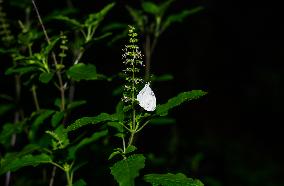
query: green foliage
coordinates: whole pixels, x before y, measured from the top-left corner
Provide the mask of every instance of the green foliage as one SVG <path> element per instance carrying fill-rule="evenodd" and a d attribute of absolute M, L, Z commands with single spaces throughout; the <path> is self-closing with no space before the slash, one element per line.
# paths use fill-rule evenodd
<path fill-rule="evenodd" d="M 185 92 L 181 93 L 177 95 L 177 96 L 170 99 L 169 99 L 167 103 L 160 105 L 158 105 L 156 110 L 156 114 L 160 116 L 164 116 L 167 115 L 169 110 L 174 108 L 187 101 L 188 101 L 200 98 L 202 96 L 206 95 L 206 92 L 205 92 L 201 90 L 191 90 L 193 91 Z"/>
<path fill-rule="evenodd" d="M 135 178 L 139 176 L 139 172 L 145 165 L 145 158 L 143 155 L 139 154 L 134 154 L 125 159 L 122 160 L 114 164 L 110 169 L 111 169 L 111 173 L 114 177 L 117 182 L 118 182 L 120 186 L 134 186 L 134 182 Z"/>
<path fill-rule="evenodd" d="M 108 131 L 106 130 L 103 131 L 95 132 L 91 137 L 87 138 L 85 138 L 82 140 L 77 144 L 68 148 L 68 155 L 67 159 L 69 159 L 74 160 L 76 157 L 76 152 L 81 148 L 95 141 L 96 141 L 105 136 L 108 134 Z"/>
<path fill-rule="evenodd" d="M 82 179 L 81 179 L 77 181 L 72 185 L 75 186 L 87 186 L 86 182 Z"/>
<path fill-rule="evenodd" d="M 64 112 L 62 112 L 56 111 L 53 115 L 51 121 L 52 128 L 53 127 L 57 127 L 57 126 L 61 121 L 64 117 Z"/>
<path fill-rule="evenodd" d="M 184 174 L 180 173 L 175 174 L 169 173 L 165 174 L 148 174 L 144 176 L 144 179 L 145 181 L 150 183 L 154 186 L 203 186 L 202 182 L 198 180 L 190 179 L 192 178 L 187 178 Z"/>
<path fill-rule="evenodd" d="M 90 64 L 87 64 L 80 63 L 73 65 L 67 72 L 67 73 L 71 78 L 72 79 L 77 81 L 84 80 L 95 80 L 97 79 L 97 75 L 96 68 L 94 65 Z"/>
<path fill-rule="evenodd" d="M 134 144 L 135 135 L 139 132 L 148 124 L 165 125 L 175 123 L 175 119 L 160 116 L 167 115 L 169 110 L 189 100 L 196 99 L 206 94 L 202 91 L 183 92 L 162 105 L 158 105 L 156 112 L 146 112 L 138 107 L 136 97 L 144 80 L 142 78 L 144 71 L 143 55 L 138 46 L 138 35 L 133 26 L 128 27 L 129 43 L 124 47 L 123 62 L 125 66 L 123 73 L 109 77 L 98 73 L 95 64 L 85 64 L 81 62 L 86 50 L 97 41 L 108 37 L 113 34 L 109 31 L 124 29 L 126 24 L 113 22 L 106 26 L 97 36 L 96 33 L 102 22 L 116 3 L 108 4 L 100 10 L 89 14 L 82 20 L 70 17 L 71 13 L 76 13 L 75 8 L 65 8 L 41 19 L 34 1 L 32 1 L 40 22 L 35 22 L 30 17 L 31 10 L 30 3 L 21 4 L 20 0 L 15 0 L 17 6 L 25 9 L 25 21 L 19 20 L 20 32 L 14 36 L 10 30 L 10 25 L 2 9 L 0 0 L 0 39 L 5 42 L 5 47 L 0 49 L 0 54 L 8 55 L 11 65 L 8 69 L 4 69 L 6 75 L 15 75 L 15 97 L 9 97 L 8 104 L 0 104 L 0 115 L 3 116 L 13 109 L 15 117 L 13 122 L 5 122 L 0 134 L 0 143 L 4 145 L 5 150 L 19 149 L 25 146 L 21 151 L 4 153 L 1 159 L 0 175 L 10 171 L 15 171 L 26 166 L 37 166 L 41 164 L 50 164 L 57 167 L 65 173 L 68 186 L 82 186 L 87 185 L 85 181 L 80 179 L 73 183 L 74 172 L 83 165 L 78 153 L 83 148 L 103 138 L 104 147 L 112 142 L 112 135 L 123 142 L 121 146 L 113 149 L 109 159 L 122 157 L 124 159 L 115 163 L 110 169 L 113 176 L 120 186 L 134 186 L 135 180 L 139 175 L 139 171 L 145 167 L 145 157 L 141 154 L 132 154 L 139 150 Z M 117 77 L 124 78 L 125 83 L 118 92 L 123 93 L 123 97 L 116 107 L 114 114 L 101 113 L 93 117 L 83 117 L 77 120 L 76 109 L 80 106 L 88 102 L 84 100 L 74 101 L 75 87 L 83 80 L 105 80 L 109 82 Z M 199 11 L 200 9 L 185 10 L 178 13 L 164 16 L 173 0 L 168 0 L 162 3 L 157 4 L 151 1 L 142 1 L 141 9 L 137 9 L 127 6 L 128 11 L 133 18 L 140 31 L 154 45 L 149 48 L 146 42 L 146 59 L 149 59 L 149 51 L 151 56 L 157 39 L 161 33 L 173 23 L 182 21 L 188 16 Z M 145 175 L 145 180 L 154 184 L 170 185 L 174 183 L 188 183 L 190 179 L 181 174 L 175 175 L 171 174 L 161 175 Z M 42 22 L 55 20 L 69 24 L 74 30 L 59 31 L 58 28 L 45 28 Z M 25 110 L 25 106 L 21 105 L 26 89 L 31 90 L 29 97 L 33 99 L 36 111 Z M 41 86 L 58 90 L 55 101 L 50 97 L 42 102 L 37 98 L 42 98 Z M 153 76 L 144 79 L 157 82 L 168 81 L 174 79 L 170 73 L 159 76 Z M 100 124 L 99 131 L 95 131 L 91 134 L 83 126 Z M 123 32 L 113 36 L 114 40 L 128 33 Z M 12 136 L 16 136 L 16 145 L 11 143 Z M 80 128 L 83 133 L 70 132 Z M 51 108 L 49 104 L 57 106 L 57 110 Z M 75 120 L 70 126 L 66 123 Z M 55 176 L 61 177 L 58 172 Z M 67 1 L 72 7 L 72 2 Z M 96 149 L 95 144 L 91 149 Z M 38 28 L 44 28 L 40 32 Z M 76 88 L 76 92 L 81 90 Z M 50 166 L 47 170 L 52 170 Z"/>
<path fill-rule="evenodd" d="M 66 147 L 69 143 L 69 141 L 67 133 L 63 126 L 62 125 L 58 127 L 54 132 L 52 131 L 46 131 L 46 133 L 53 137 L 52 144 L 53 150 L 62 149 Z"/>
<path fill-rule="evenodd" d="M 171 125 L 176 123 L 176 120 L 174 118 L 164 117 L 159 117 L 157 118 L 153 118 L 149 123 L 149 125 Z"/>
<path fill-rule="evenodd" d="M 51 116 L 54 112 L 53 110 L 43 110 L 38 113 L 36 113 L 37 117 L 36 115 L 35 118 L 33 122 L 32 123 L 31 128 L 29 132 L 29 139 L 31 140 L 35 140 L 36 135 L 39 127 L 40 127 L 40 125 L 44 123 L 45 120 Z"/>
<path fill-rule="evenodd" d="M 163 31 L 167 29 L 168 27 L 174 23 L 176 23 L 184 21 L 185 18 L 200 11 L 204 9 L 204 8 L 199 6 L 189 10 L 184 10 L 179 13 L 173 14 L 168 16 L 162 25 L 161 31 L 162 29 Z"/>
<path fill-rule="evenodd" d="M 21 132 L 23 128 L 23 123 L 17 123 L 13 124 L 11 123 L 7 123 L 2 126 L 2 129 L 0 133 L 0 143 L 7 146 L 10 142 L 11 138 L 13 134 L 17 134 Z"/>
<path fill-rule="evenodd" d="M 85 100 L 80 100 L 78 101 L 74 101 L 68 104 L 67 106 L 67 110 L 71 110 L 76 108 L 87 103 Z"/>
<path fill-rule="evenodd" d="M 14 104 L 1 104 L 0 107 L 0 116 L 4 115 L 5 114 L 9 111 L 14 108 Z"/>
<path fill-rule="evenodd" d="M 86 125 L 95 124 L 97 124 L 103 122 L 110 121 L 114 121 L 118 120 L 117 115 L 111 115 L 106 113 L 102 113 L 97 116 L 93 117 L 84 117 L 80 119 L 77 120 L 66 128 L 67 132 L 73 131 Z"/>
<path fill-rule="evenodd" d="M 48 83 L 53 77 L 54 73 L 50 72 L 44 72 L 40 74 L 39 79 L 42 83 Z"/>
<path fill-rule="evenodd" d="M 10 171 L 12 172 L 17 170 L 23 167 L 28 166 L 36 166 L 40 164 L 52 163 L 52 158 L 48 155 L 44 153 L 35 154 L 35 155 L 32 154 L 33 152 L 41 150 L 41 148 L 37 146 L 33 145 L 27 145 L 22 151 L 14 153 L 7 153 L 2 159 L 1 157 L 0 175 L 4 174 L 6 172 Z"/>

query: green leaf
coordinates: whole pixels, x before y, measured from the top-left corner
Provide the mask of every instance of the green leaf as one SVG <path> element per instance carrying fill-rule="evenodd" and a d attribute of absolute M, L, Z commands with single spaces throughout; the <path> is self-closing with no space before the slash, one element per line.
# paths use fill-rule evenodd
<path fill-rule="evenodd" d="M 160 13 L 160 11 L 159 6 L 154 3 L 149 1 L 144 1 L 146 2 L 142 2 L 142 7 L 145 12 L 148 13 L 156 15 Z"/>
<path fill-rule="evenodd" d="M 127 147 L 125 153 L 126 154 L 133 152 L 138 149 L 136 148 L 138 147 L 136 147 L 132 145 L 131 145 Z"/>
<path fill-rule="evenodd" d="M 121 152 L 119 151 L 115 151 L 113 152 L 112 152 L 108 159 L 109 160 L 110 160 L 115 156 L 121 154 Z"/>
<path fill-rule="evenodd" d="M 48 56 L 50 52 L 58 41 L 60 40 L 60 37 L 53 37 L 55 38 L 51 38 L 51 39 L 47 46 L 45 48 L 44 46 L 41 52 L 44 56 Z"/>
<path fill-rule="evenodd" d="M 132 155 L 127 158 L 120 161 L 114 164 L 110 169 L 111 169 L 111 173 L 119 184 L 119 186 L 134 186 L 134 182 L 135 178 L 139 176 L 139 171 L 144 168 L 145 164 L 145 157 L 141 154 L 134 154 L 136 155 Z"/>
<path fill-rule="evenodd" d="M 76 145 L 69 148 L 68 149 L 68 159 L 70 160 L 74 160 L 76 156 L 76 152 L 81 148 L 95 141 L 96 141 L 105 136 L 108 134 L 108 131 L 106 130 L 98 132 L 97 132 L 92 135 L 91 137 L 87 138 L 85 138 L 82 140 Z"/>
<path fill-rule="evenodd" d="M 22 75 L 30 72 L 37 71 L 38 67 L 32 66 L 27 66 L 23 67 L 13 67 L 9 68 L 5 71 L 5 75 L 17 74 L 21 74 Z"/>
<path fill-rule="evenodd" d="M 74 27 L 79 28 L 83 26 L 77 21 L 78 20 L 72 19 L 66 16 L 58 15 L 59 16 L 55 16 L 54 19 L 60 20 L 65 22 L 71 26 Z"/>
<path fill-rule="evenodd" d="M 41 82 L 46 84 L 47 83 L 51 80 L 54 74 L 55 73 L 49 72 L 44 72 L 40 74 L 39 79 Z"/>
<path fill-rule="evenodd" d="M 155 76 L 152 78 L 151 77 L 152 81 L 158 82 L 169 81 L 174 79 L 173 75 L 169 74 L 163 74 L 165 75 Z"/>
<path fill-rule="evenodd" d="M 177 95 L 177 96 L 170 99 L 169 99 L 167 103 L 160 105 L 157 106 L 156 113 L 157 114 L 161 116 L 163 116 L 167 115 L 169 110 L 187 101 L 188 101 L 200 98 L 202 96 L 206 95 L 207 93 L 201 90 L 191 90 L 193 91 L 185 92 L 181 93 Z"/>
<path fill-rule="evenodd" d="M 69 141 L 67 133 L 63 126 L 62 125 L 58 127 L 54 132 L 52 131 L 47 131 L 45 132 L 53 137 L 52 144 L 53 150 L 62 149 L 64 149 L 68 144 L 69 146 Z"/>
<path fill-rule="evenodd" d="M 78 101 L 74 101 L 68 104 L 67 107 L 68 110 L 71 110 L 82 105 L 86 104 L 87 102 L 84 100 L 80 100 Z"/>
<path fill-rule="evenodd" d="M 169 15 L 164 22 L 162 27 L 162 31 L 163 31 L 169 27 L 172 23 L 181 22 L 187 17 L 190 15 L 194 14 L 204 9 L 204 8 L 200 6 L 189 10 L 183 10 L 182 12 L 175 14 Z"/>
<path fill-rule="evenodd" d="M 0 143 L 4 145 L 9 145 L 11 140 L 12 135 L 15 134 L 20 133 L 22 131 L 23 127 L 22 123 L 17 123 L 13 124 L 11 123 L 7 123 L 3 125 L 2 128 L 0 135 Z"/>
<path fill-rule="evenodd" d="M 46 154 L 42 154 L 36 155 L 29 154 L 21 156 L 20 157 L 14 154 L 8 154 L 3 158 L 1 159 L 0 174 L 1 175 L 9 171 L 13 172 L 23 167 L 28 166 L 37 166 L 40 164 L 47 163 L 51 163 L 52 161 L 51 157 Z"/>
<path fill-rule="evenodd" d="M 126 7 L 128 11 L 132 17 L 134 22 L 136 23 L 140 30 L 143 30 L 144 25 L 143 16 L 142 12 L 139 10 L 137 10 L 129 6 L 126 6 Z"/>
<path fill-rule="evenodd" d="M 102 10 L 96 13 L 90 14 L 86 20 L 84 24 L 84 25 L 88 27 L 92 26 L 90 27 L 98 26 L 98 25 L 104 18 L 108 12 L 112 9 L 115 4 L 116 3 L 111 3 L 107 5 L 106 5 Z"/>
<path fill-rule="evenodd" d="M 32 124 L 31 128 L 29 132 L 29 138 L 30 140 L 34 140 L 36 136 L 37 132 L 38 129 L 41 124 L 43 124 L 44 121 L 51 116 L 54 112 L 53 110 L 42 110 L 39 114 L 35 119 L 33 123 Z"/>
<path fill-rule="evenodd" d="M 4 115 L 15 107 L 14 104 L 1 104 L 0 107 L 0 116 L 3 116 Z"/>
<path fill-rule="evenodd" d="M 54 115 L 52 116 L 51 123 L 53 127 L 55 127 L 60 123 L 64 116 L 64 112 L 62 112 L 56 111 Z"/>
<path fill-rule="evenodd" d="M 73 65 L 67 72 L 67 73 L 72 79 L 77 81 L 84 80 L 95 80 L 97 79 L 97 75 L 96 68 L 94 65 L 90 64 L 87 64 L 80 63 Z"/>
<path fill-rule="evenodd" d="M 165 174 L 148 174 L 144 176 L 144 180 L 147 182 L 151 183 L 154 186 L 203 186 L 203 183 L 200 181 L 196 179 L 195 180 L 191 178 L 187 178 L 184 174 L 180 173 L 175 174 L 169 173 Z"/>
<path fill-rule="evenodd" d="M 149 125 L 171 125 L 176 123 L 176 120 L 174 118 L 164 117 L 161 117 L 157 118 L 151 119 L 151 122 L 150 120 Z"/>
<path fill-rule="evenodd" d="M 97 116 L 93 117 L 84 117 L 75 121 L 75 122 L 68 126 L 66 130 L 67 130 L 67 132 L 75 130 L 82 127 L 86 125 L 93 124 L 97 124 L 101 122 L 112 121 L 117 121 L 118 119 L 118 118 L 115 114 L 111 115 L 106 113 L 102 113 Z"/>
<path fill-rule="evenodd" d="M 161 2 L 159 9 L 160 7 L 160 16 L 163 16 L 166 11 L 171 4 L 172 3 L 176 0 L 168 0 L 166 1 L 162 3 Z"/>
<path fill-rule="evenodd" d="M 72 185 L 75 186 L 86 186 L 87 185 L 85 181 L 82 179 L 81 179 L 77 181 Z"/>

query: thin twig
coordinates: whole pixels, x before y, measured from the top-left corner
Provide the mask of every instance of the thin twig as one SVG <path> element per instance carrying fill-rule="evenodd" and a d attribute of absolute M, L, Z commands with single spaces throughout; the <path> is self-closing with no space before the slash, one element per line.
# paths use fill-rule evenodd
<path fill-rule="evenodd" d="M 51 178 L 49 184 L 49 186 L 53 186 L 54 182 L 54 180 L 56 172 L 57 167 L 55 166 L 53 166 Z"/>
<path fill-rule="evenodd" d="M 57 77 L 58 77 L 59 87 L 60 85 L 59 89 L 61 93 L 61 111 L 64 111 L 65 109 L 65 89 L 62 78 L 60 71 L 56 71 Z M 33 5 L 35 9 L 38 19 L 44 33 L 45 37 L 46 40 L 48 44 L 50 44 L 50 40 L 48 36 L 47 32 L 43 23 L 38 9 L 36 5 L 34 0 L 32 0 Z M 52 52 L 52 57 L 55 65 L 56 67 L 58 63 L 56 57 L 56 56 L 54 52 Z"/>

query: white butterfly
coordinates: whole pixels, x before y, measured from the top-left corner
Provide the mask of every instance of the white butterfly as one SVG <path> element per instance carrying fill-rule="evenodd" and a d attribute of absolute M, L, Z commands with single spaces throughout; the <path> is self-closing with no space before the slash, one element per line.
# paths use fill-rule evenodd
<path fill-rule="evenodd" d="M 139 101 L 139 105 L 145 109 L 147 111 L 154 111 L 156 108 L 156 98 L 154 93 L 150 87 L 149 88 L 149 83 L 146 83 L 143 89 L 139 92 L 137 96 L 137 100 Z"/>

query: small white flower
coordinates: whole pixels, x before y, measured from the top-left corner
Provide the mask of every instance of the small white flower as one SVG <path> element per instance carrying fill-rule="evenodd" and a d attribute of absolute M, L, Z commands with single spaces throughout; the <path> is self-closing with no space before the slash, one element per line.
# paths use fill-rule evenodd
<path fill-rule="evenodd" d="M 150 89 L 149 83 L 146 83 L 144 87 L 139 93 L 137 96 L 137 99 L 139 103 L 139 105 L 147 111 L 154 111 L 156 108 L 156 98 L 154 93 L 151 88 Z"/>

